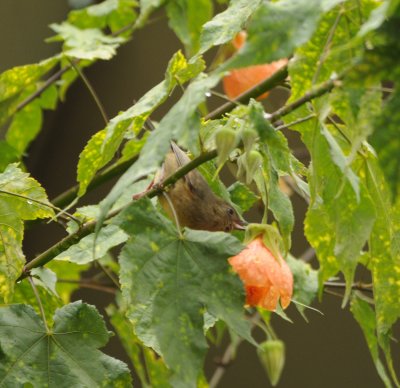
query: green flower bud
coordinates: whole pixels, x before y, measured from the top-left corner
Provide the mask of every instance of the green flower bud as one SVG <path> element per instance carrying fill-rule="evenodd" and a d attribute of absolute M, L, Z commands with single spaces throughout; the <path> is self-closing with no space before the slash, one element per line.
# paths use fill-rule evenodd
<path fill-rule="evenodd" d="M 246 127 L 245 126 L 240 133 L 241 138 L 246 152 L 250 151 L 254 144 L 258 138 L 258 132 L 253 129 Z"/>
<path fill-rule="evenodd" d="M 238 139 L 236 131 L 232 129 L 226 127 L 218 129 L 215 133 L 215 140 L 216 146 L 218 153 L 218 158 L 217 162 L 219 166 L 220 165 L 225 162 L 228 158 L 230 154 L 236 147 L 238 143 Z"/>
<path fill-rule="evenodd" d="M 258 169 L 262 167 L 263 161 L 262 155 L 258 151 L 254 150 L 250 150 L 252 151 L 246 152 L 246 161 L 245 159 L 246 167 L 246 184 L 250 184 L 253 179 L 254 176 Z"/>
<path fill-rule="evenodd" d="M 272 386 L 276 386 L 279 381 L 284 366 L 285 360 L 285 347 L 284 343 L 280 340 L 267 340 L 259 345 L 257 349 L 258 357 L 265 369 L 268 377 Z"/>

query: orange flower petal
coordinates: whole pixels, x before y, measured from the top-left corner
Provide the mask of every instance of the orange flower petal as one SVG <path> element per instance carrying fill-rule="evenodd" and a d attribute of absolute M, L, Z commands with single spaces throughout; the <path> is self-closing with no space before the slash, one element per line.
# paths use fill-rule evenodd
<path fill-rule="evenodd" d="M 265 246 L 260 236 L 248 244 L 246 248 L 236 256 L 230 258 L 229 262 L 238 274 L 245 286 L 246 292 L 246 304 L 254 306 L 260 306 L 269 310 L 275 310 L 277 304 L 279 299 L 283 308 L 286 308 L 290 303 L 293 290 L 293 276 L 287 264 L 280 256 L 276 258 L 272 255 L 271 251 Z"/>

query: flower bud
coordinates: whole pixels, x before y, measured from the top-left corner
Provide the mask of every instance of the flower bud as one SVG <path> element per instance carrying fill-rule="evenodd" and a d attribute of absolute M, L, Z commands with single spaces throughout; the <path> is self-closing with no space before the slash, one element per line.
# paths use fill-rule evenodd
<path fill-rule="evenodd" d="M 285 347 L 284 343 L 280 340 L 267 340 L 259 345 L 257 349 L 257 353 L 260 361 L 265 369 L 268 377 L 272 386 L 276 386 L 279 381 L 284 366 L 285 360 Z"/>
<path fill-rule="evenodd" d="M 262 167 L 263 160 L 262 156 L 259 151 L 254 150 L 250 150 L 252 151 L 246 152 L 246 184 L 250 184 L 253 179 L 254 176 L 258 169 Z"/>
<path fill-rule="evenodd" d="M 258 132 L 253 129 L 246 127 L 241 131 L 240 135 L 246 152 L 250 151 L 256 141 L 258 137 Z"/>
<path fill-rule="evenodd" d="M 224 127 L 219 129 L 215 132 L 215 140 L 216 146 L 218 153 L 218 159 L 217 163 L 220 165 L 225 162 L 228 158 L 231 152 L 234 150 L 238 143 L 238 138 L 236 133 L 233 129 Z"/>

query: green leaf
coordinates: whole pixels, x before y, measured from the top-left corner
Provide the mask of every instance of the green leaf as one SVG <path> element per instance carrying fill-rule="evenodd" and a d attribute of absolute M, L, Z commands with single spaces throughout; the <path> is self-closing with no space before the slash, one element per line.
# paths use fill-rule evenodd
<path fill-rule="evenodd" d="M 76 290 L 80 288 L 79 282 L 82 272 L 89 270 L 89 264 L 81 265 L 69 262 L 53 260 L 47 264 L 46 263 L 46 267 L 53 271 L 56 275 L 58 280 L 56 285 L 56 289 L 57 293 L 61 298 L 64 304 L 70 303 L 72 294 Z M 34 302 L 30 302 L 31 305 Z"/>
<path fill-rule="evenodd" d="M 291 202 L 288 196 L 280 189 L 279 178 L 280 173 L 291 174 L 291 154 L 288 145 L 287 140 L 281 132 L 276 131 L 266 119 L 262 105 L 251 100 L 249 107 L 249 118 L 253 127 L 256 129 L 260 137 L 260 148 L 264 156 L 263 167 L 256 172 L 255 179 L 257 186 L 261 193 L 266 190 L 264 194 L 264 203 L 273 213 L 274 217 L 278 223 L 285 245 L 286 250 L 290 249 L 291 239 L 291 234 L 294 224 L 294 216 Z"/>
<path fill-rule="evenodd" d="M 128 308 L 128 317 L 134 325 L 135 332 L 139 339 L 162 355 L 166 363 L 174 373 L 172 383 L 174 387 L 195 387 L 201 368 L 207 346 L 203 330 L 205 309 L 217 318 L 226 322 L 230 328 L 243 337 L 251 341 L 249 326 L 243 315 L 243 287 L 240 281 L 229 269 L 227 258 L 239 252 L 243 247 L 233 236 L 220 232 L 209 232 L 186 229 L 182 237 L 177 234 L 175 227 L 169 220 L 157 213 L 149 200 L 144 199 L 134 203 L 116 218 L 116 222 L 132 237 L 125 246 L 120 256 L 121 273 L 120 277 L 124 300 Z"/>
<path fill-rule="evenodd" d="M 268 63 L 275 60 L 287 57 L 292 54 L 295 48 L 308 41 L 314 32 L 323 13 L 328 11 L 343 0 L 328 0 L 324 1 L 316 0 L 282 0 L 278 2 L 263 2 L 254 14 L 248 26 L 248 36 L 245 44 L 239 53 L 221 67 L 224 69 L 229 69 L 247 66 L 257 64 Z"/>
<path fill-rule="evenodd" d="M 48 333 L 41 320 L 32 307 L 25 305 L 12 305 L 0 308 L 0 347 L 2 351 L 2 363 L 0 363 L 0 385 L 5 386 L 11 386 L 29 384 L 36 386 L 81 386 L 100 387 L 106 385 L 124 387 L 131 386 L 131 380 L 127 366 L 123 363 L 100 352 L 98 348 L 103 347 L 108 341 L 110 334 L 106 329 L 104 321 L 94 306 L 87 305 L 78 301 L 58 309 L 54 316 L 54 325 Z"/>
<path fill-rule="evenodd" d="M 25 258 L 21 248 L 22 247 L 23 229 L 23 224 L 21 220 L 14 212 L 12 207 L 7 203 L 0 201 L 0 274 L 0 300 L 3 300 L 7 303 L 12 297 L 15 285 L 15 282 L 21 274 L 22 269 L 25 263 Z"/>
<path fill-rule="evenodd" d="M 40 130 L 42 125 L 42 110 L 40 105 L 40 101 L 37 99 L 15 114 L 12 122 L 7 132 L 6 137 L 7 142 L 16 150 L 18 151 L 18 155 L 21 157 L 29 144 L 36 136 Z"/>
<path fill-rule="evenodd" d="M 104 217 L 121 194 L 134 182 L 143 176 L 155 172 L 157 168 L 162 162 L 170 146 L 171 139 L 179 139 L 182 145 L 190 145 L 192 149 L 197 143 L 200 124 L 197 109 L 198 105 L 202 103 L 206 98 L 205 93 L 210 89 L 216 85 L 219 80 L 219 76 L 215 75 L 208 77 L 202 73 L 190 84 L 181 98 L 170 110 L 160 122 L 157 128 L 149 135 L 148 139 L 141 152 L 138 161 L 131 166 L 122 176 L 105 199 L 101 203 L 101 213 L 97 227 L 97 230 L 104 220 Z"/>
<path fill-rule="evenodd" d="M 57 296 L 58 296 L 56 289 L 57 276 L 54 272 L 47 268 L 41 267 L 37 267 L 39 268 L 34 268 L 30 271 L 31 275 L 35 277 L 35 284 L 38 285 L 42 286 L 47 290 Z"/>
<path fill-rule="evenodd" d="M 136 18 L 136 14 L 133 9 L 138 3 L 134 0 L 106 0 L 98 4 L 92 5 L 83 9 L 71 11 L 68 16 L 68 22 L 81 29 L 92 28 L 102 28 L 109 26 L 113 32 L 114 32 L 129 24 L 134 22 Z"/>
<path fill-rule="evenodd" d="M 260 199 L 256 194 L 245 185 L 238 181 L 237 181 L 228 188 L 229 193 L 232 201 L 241 208 L 242 211 L 244 212 L 248 210 L 253 206 L 256 201 Z"/>
<path fill-rule="evenodd" d="M 370 139 L 371 143 L 377 151 L 379 162 L 391 190 L 393 199 L 396 200 L 400 192 L 400 106 L 400 91 L 396 90 L 385 105 L 381 115 L 377 119 L 374 124 L 375 129 L 374 133 Z"/>
<path fill-rule="evenodd" d="M 67 261 L 79 264 L 86 264 L 102 257 L 107 254 L 107 253 L 111 248 L 121 244 L 127 240 L 128 236 L 119 228 L 115 225 L 107 225 L 101 229 L 96 240 L 95 249 L 93 252 L 94 238 L 94 234 L 89 235 L 80 240 L 77 244 L 73 245 L 63 252 L 56 256 L 53 260 Z"/>
<path fill-rule="evenodd" d="M 302 133 L 302 140 L 310 151 L 312 162 L 309 168 L 310 202 L 305 221 L 305 232 L 308 240 L 316 250 L 318 259 L 320 263 L 320 287 L 327 278 L 335 275 L 339 270 L 344 273 L 347 285 L 346 301 L 350 291 L 355 269 L 359 260 L 361 251 L 370 235 L 376 216 L 371 198 L 364 184 L 359 185 L 359 199 L 347 178 L 332 159 L 331 149 L 324 133 L 326 129 L 316 120 L 310 120 L 295 127 Z"/>
<path fill-rule="evenodd" d="M 4 140 L 0 140 L 0 172 L 3 172 L 6 167 L 10 164 L 14 162 L 17 162 L 19 158 L 19 154 L 17 150 L 16 150 Z"/>
<path fill-rule="evenodd" d="M 246 23 L 251 16 L 256 13 L 262 2 L 261 0 L 255 0 L 251 1 L 243 0 L 232 0 L 228 8 L 224 11 L 218 14 L 210 21 L 204 24 L 202 33 L 200 39 L 200 49 L 199 53 L 202 54 L 212 47 L 226 43 L 232 40 L 238 32 L 244 29 Z"/>
<path fill-rule="evenodd" d="M 392 385 L 384 366 L 379 357 L 379 352 L 378 343 L 376 335 L 376 320 L 374 311 L 368 303 L 364 300 L 357 296 L 355 293 L 351 301 L 351 311 L 354 317 L 360 326 L 362 330 L 364 335 L 370 352 L 376 368 L 379 375 L 384 383 L 386 387 L 392 387 Z"/>
<path fill-rule="evenodd" d="M 80 59 L 92 60 L 97 59 L 110 60 L 116 53 L 116 49 L 126 40 L 123 38 L 104 35 L 102 31 L 98 29 L 80 29 L 64 21 L 62 24 L 51 24 L 50 28 L 58 34 L 49 41 L 65 41 L 65 48 L 62 52 L 67 56 Z"/>
<path fill-rule="evenodd" d="M 24 100 L 27 97 L 26 92 L 34 92 L 36 89 L 38 81 L 58 63 L 59 59 L 58 57 L 53 57 L 34 64 L 20 66 L 10 69 L 0 74 L 0 126 L 4 124 L 16 111 L 18 104 Z"/>
<path fill-rule="evenodd" d="M 372 198 L 375 198 L 374 205 L 377 217 L 369 241 L 369 249 L 370 257 L 369 268 L 371 269 L 374 287 L 374 298 L 376 306 L 377 326 L 378 337 L 382 342 L 385 337 L 389 337 L 392 325 L 397 321 L 400 316 L 400 306 L 397 302 L 400 297 L 400 209 L 391 207 L 390 197 L 390 193 L 376 159 L 370 152 L 365 163 L 366 184 Z"/>
<path fill-rule="evenodd" d="M 47 206 L 49 203 L 44 190 L 35 179 L 30 178 L 28 174 L 21 171 L 16 165 L 13 164 L 8 166 L 4 172 L 0 174 L 0 295 L 7 302 L 11 298 L 14 288 L 14 284 L 20 275 L 25 262 L 25 258 L 21 249 L 23 234 L 23 225 L 22 220 L 32 220 L 38 218 L 44 218 L 53 216 L 53 210 Z"/>
<path fill-rule="evenodd" d="M 28 280 L 29 279 L 25 279 L 15 284 L 14 293 L 11 302 L 14 304 L 28 304 L 35 309 L 36 314 L 40 315 L 41 313 L 40 308 L 38 304 L 36 296 L 31 285 Z M 36 287 L 38 293 L 43 307 L 46 314 L 46 321 L 49 326 L 52 322 L 52 317 L 55 313 L 56 309 L 62 307 L 63 301 L 53 293 L 43 287 Z M 38 285 L 38 279 L 34 279 L 35 284 Z M 0 309 L 1 312 L 1 306 Z"/>
<path fill-rule="evenodd" d="M 203 24 L 209 20 L 213 13 L 213 3 L 209 0 L 174 0 L 167 3 L 166 9 L 169 20 L 169 24 L 183 44 L 185 48 L 185 52 L 190 56 L 198 51 L 200 43 L 200 35 Z"/>
<path fill-rule="evenodd" d="M 308 306 L 312 303 L 316 296 L 318 291 L 318 271 L 314 270 L 310 265 L 302 260 L 295 258 L 289 254 L 286 259 L 287 263 L 291 270 L 293 274 L 293 281 L 294 287 L 292 299 L 295 302 L 299 302 L 304 305 Z M 306 319 L 305 313 L 304 312 L 306 307 L 296 303 L 296 307 L 302 316 Z"/>
<path fill-rule="evenodd" d="M 143 27 L 151 13 L 164 4 L 166 0 L 140 0 L 140 13 L 139 17 L 136 22 L 138 28 L 139 27 Z"/>
<path fill-rule="evenodd" d="M 113 305 L 109 305 L 106 310 L 110 318 L 112 324 L 117 334 L 139 377 L 143 387 L 147 386 L 161 388 L 170 388 L 169 380 L 171 373 L 164 364 L 163 360 L 156 355 L 154 351 L 142 345 L 137 337 L 135 336 L 131 322 L 126 318 L 125 314 L 119 310 Z M 143 363 L 145 363 L 145 369 L 143 364 Z"/>
<path fill-rule="evenodd" d="M 0 203 L 5 203 L 11 207 L 12 207 L 14 213 L 24 220 L 32 220 L 38 218 L 43 218 L 52 217 L 54 213 L 48 200 L 45 191 L 35 179 L 29 177 L 29 174 L 24 172 L 18 168 L 16 164 L 10 164 L 0 176 Z"/>
<path fill-rule="evenodd" d="M 78 180 L 80 184 L 78 195 L 81 196 L 85 193 L 88 185 L 98 170 L 105 165 L 112 159 L 119 147 L 126 133 L 130 129 L 135 135 L 139 132 L 147 118 L 158 106 L 162 104 L 176 85 L 177 81 L 184 83 L 199 73 L 205 64 L 200 60 L 192 64 L 188 64 L 181 52 L 177 52 L 170 60 L 166 74 L 166 79 L 157 85 L 144 95 L 137 103 L 127 110 L 114 117 L 109 123 L 106 128 L 97 133 L 91 138 L 83 151 L 82 151 L 78 165 Z"/>

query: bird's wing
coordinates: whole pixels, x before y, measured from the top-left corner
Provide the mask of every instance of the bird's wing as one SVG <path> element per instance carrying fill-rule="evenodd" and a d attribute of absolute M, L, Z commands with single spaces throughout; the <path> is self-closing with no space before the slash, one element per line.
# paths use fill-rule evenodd
<path fill-rule="evenodd" d="M 187 164 L 191 161 L 189 157 L 187 155 L 175 142 L 171 141 L 171 148 L 176 158 L 178 166 L 181 167 Z M 190 177 L 191 173 L 187 173 L 184 177 L 185 182 L 189 185 L 190 189 L 193 191 L 195 186 L 194 185 Z"/>

